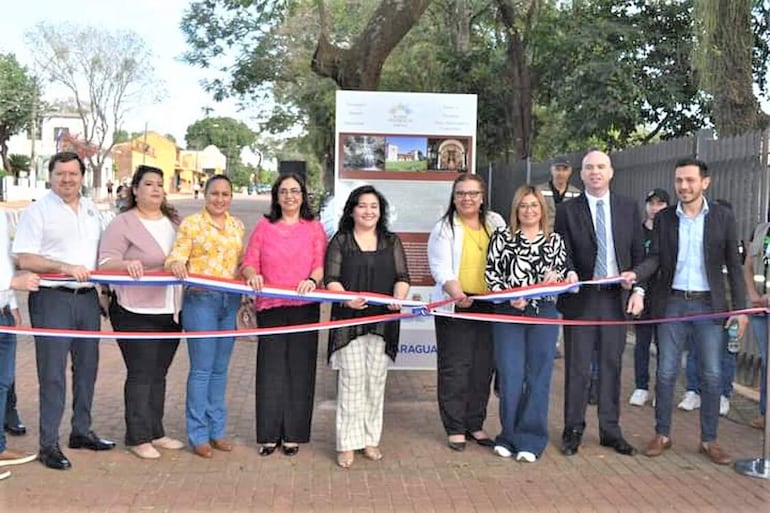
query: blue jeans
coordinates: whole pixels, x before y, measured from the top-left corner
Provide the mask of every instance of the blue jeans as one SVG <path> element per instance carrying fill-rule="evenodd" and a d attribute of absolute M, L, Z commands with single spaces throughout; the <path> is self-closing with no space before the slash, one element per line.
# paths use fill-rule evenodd
<path fill-rule="evenodd" d="M 14 376 L 16 348 L 16 334 L 0 333 L 0 428 L 5 424 L 6 404 L 9 389 L 14 382 Z M 14 319 L 10 313 L 2 312 L 0 315 L 0 325 L 5 326 L 14 326 Z M 0 452 L 6 451 L 6 442 L 5 431 L 0 429 Z"/>
<path fill-rule="evenodd" d="M 717 440 L 721 379 L 721 359 L 724 349 L 724 335 L 721 320 L 662 322 L 658 327 L 659 364 L 656 383 L 656 434 L 670 437 L 674 390 L 681 363 L 681 358 L 686 340 L 691 338 L 698 354 L 698 367 L 701 389 L 700 425 L 702 442 L 711 442 Z M 712 311 L 710 300 L 687 300 L 679 297 L 669 296 L 666 308 L 666 317 L 676 317 L 691 314 L 707 313 Z"/>
<path fill-rule="evenodd" d="M 751 323 L 756 339 L 758 343 L 761 360 L 760 404 L 760 414 L 764 416 L 766 412 L 767 396 L 766 382 L 767 374 L 767 364 L 768 324 L 768 315 L 755 315 L 751 317 Z"/>
<path fill-rule="evenodd" d="M 494 352 L 500 387 L 500 417 L 502 430 L 495 443 L 513 451 L 527 451 L 539 456 L 546 447 L 548 440 L 548 412 L 549 394 L 558 329 L 557 325 L 495 323 L 493 327 Z M 553 319 L 558 317 L 555 305 L 548 301 L 541 301 L 537 312 L 529 305 L 522 311 L 505 304 L 496 306 L 496 313 Z"/>
<path fill-rule="evenodd" d="M 735 378 L 737 363 L 737 355 L 728 351 L 727 346 L 726 332 L 723 329 L 723 348 L 721 356 L 721 381 L 720 394 L 727 398 L 731 397 L 733 390 L 733 382 Z M 686 382 L 686 390 L 695 392 L 700 394 L 700 384 L 698 372 L 698 351 L 696 345 L 690 341 L 685 370 Z"/>
<path fill-rule="evenodd" d="M 226 430 L 226 403 L 225 399 L 228 367 L 234 344 L 234 337 L 226 338 L 200 338 L 187 340 L 190 368 L 187 383 L 186 420 L 189 443 L 192 447 L 223 438 Z M 240 295 L 223 292 L 188 288 L 185 292 L 182 313 L 182 323 L 185 331 L 229 330 L 236 328 L 236 315 L 240 302 Z"/>

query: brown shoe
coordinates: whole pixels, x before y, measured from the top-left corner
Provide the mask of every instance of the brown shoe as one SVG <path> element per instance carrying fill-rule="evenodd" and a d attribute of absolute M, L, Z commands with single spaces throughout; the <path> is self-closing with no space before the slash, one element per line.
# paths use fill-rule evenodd
<path fill-rule="evenodd" d="M 23 464 L 33 461 L 37 458 L 37 454 L 28 454 L 6 448 L 4 451 L 0 452 L 0 467 Z"/>
<path fill-rule="evenodd" d="M 645 451 L 645 455 L 649 457 L 655 457 L 660 456 L 664 452 L 672 447 L 672 442 L 671 438 L 661 435 L 656 435 L 654 439 L 650 441 Z"/>
<path fill-rule="evenodd" d="M 699 446 L 699 451 L 709 457 L 713 463 L 720 465 L 727 465 L 732 463 L 732 459 L 719 445 L 716 441 L 711 442 L 702 442 Z"/>
<path fill-rule="evenodd" d="M 225 452 L 231 452 L 233 449 L 233 444 L 225 438 L 215 440 L 211 440 L 211 445 L 214 449 Z"/>
<path fill-rule="evenodd" d="M 213 458 L 213 453 L 211 445 L 208 443 L 202 443 L 204 444 L 196 445 L 193 449 L 194 454 L 203 458 Z"/>
<path fill-rule="evenodd" d="M 765 427 L 765 420 L 764 416 L 758 416 L 751 421 L 750 424 L 751 427 L 757 429 L 764 429 Z"/>

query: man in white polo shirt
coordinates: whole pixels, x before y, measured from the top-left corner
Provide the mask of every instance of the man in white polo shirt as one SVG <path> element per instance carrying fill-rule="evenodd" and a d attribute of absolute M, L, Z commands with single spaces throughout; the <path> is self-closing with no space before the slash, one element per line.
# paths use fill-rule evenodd
<path fill-rule="evenodd" d="M 61 273 L 75 278 L 76 283 L 41 280 L 39 290 L 29 294 L 29 312 L 32 326 L 36 328 L 52 328 L 99 331 L 100 327 L 100 313 L 97 290 L 88 280 L 91 270 L 95 269 L 101 228 L 97 209 L 90 200 L 81 196 L 85 165 L 76 153 L 61 152 L 54 155 L 49 162 L 50 192 L 23 211 L 12 247 L 20 268 L 40 274 Z M 67 355 L 71 354 L 73 374 L 73 409 L 69 447 L 75 449 L 108 450 L 115 446 L 114 442 L 101 439 L 91 430 L 91 410 L 99 356 L 98 339 L 36 336 L 35 341 L 39 389 L 40 419 L 39 460 L 48 467 L 61 470 L 71 468 L 70 460 L 60 451 L 58 433 L 65 406 Z"/>

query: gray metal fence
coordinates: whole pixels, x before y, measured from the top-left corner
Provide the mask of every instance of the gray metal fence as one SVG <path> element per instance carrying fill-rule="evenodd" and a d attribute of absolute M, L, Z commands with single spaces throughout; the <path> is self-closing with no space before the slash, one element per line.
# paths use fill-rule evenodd
<path fill-rule="evenodd" d="M 642 209 L 645 195 L 650 190 L 658 187 L 668 190 L 674 199 L 674 165 L 679 158 L 694 155 L 708 163 L 712 178 L 707 195 L 710 199 L 728 200 L 733 206 L 738 226 L 738 234 L 748 241 L 756 224 L 767 219 L 770 200 L 770 132 L 757 131 L 734 137 L 715 139 L 708 130 L 696 135 L 615 152 L 611 155 L 614 171 L 613 190 L 636 199 Z M 512 164 L 480 164 L 476 170 L 488 181 L 491 208 L 507 218 L 510 214 L 510 202 L 516 189 L 526 183 L 537 184 L 550 179 L 549 162 L 536 163 L 520 161 Z M 756 343 L 752 333 L 738 359 L 738 381 L 745 384 L 757 384 L 759 377 L 759 361 Z M 582 152 L 565 156 L 572 162 L 574 170 L 571 181 L 582 190 L 579 174 Z"/>

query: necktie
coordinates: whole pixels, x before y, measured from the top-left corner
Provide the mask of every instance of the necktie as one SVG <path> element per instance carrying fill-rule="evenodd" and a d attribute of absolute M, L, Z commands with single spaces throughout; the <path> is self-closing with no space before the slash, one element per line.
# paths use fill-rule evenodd
<path fill-rule="evenodd" d="M 596 222 L 595 231 L 597 243 L 597 255 L 595 265 L 595 270 L 594 275 L 599 278 L 607 276 L 607 254 L 606 227 L 604 205 L 604 200 L 598 200 L 596 206 Z"/>

